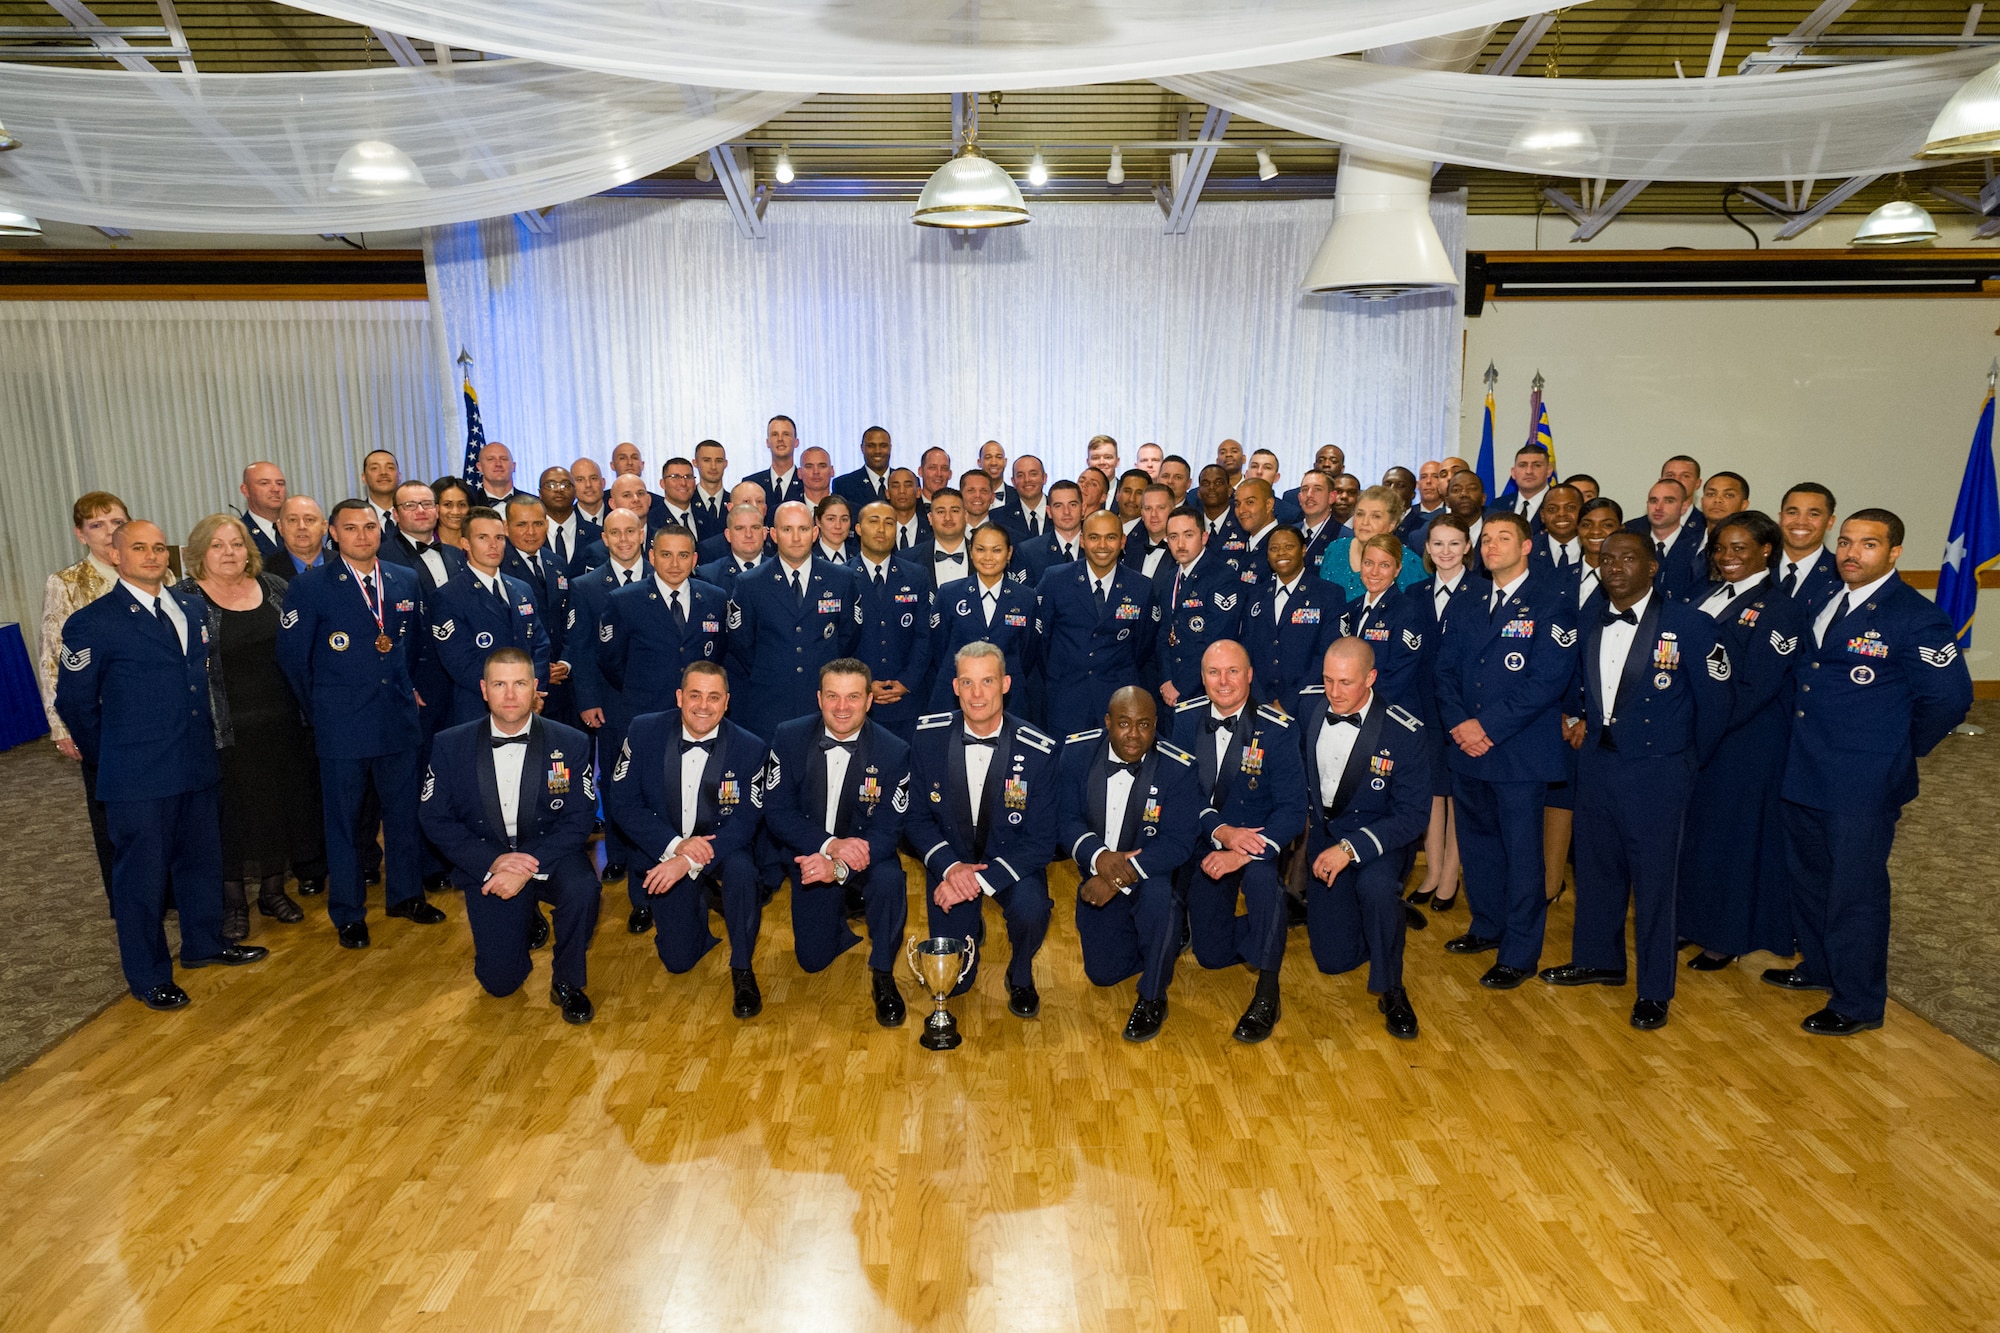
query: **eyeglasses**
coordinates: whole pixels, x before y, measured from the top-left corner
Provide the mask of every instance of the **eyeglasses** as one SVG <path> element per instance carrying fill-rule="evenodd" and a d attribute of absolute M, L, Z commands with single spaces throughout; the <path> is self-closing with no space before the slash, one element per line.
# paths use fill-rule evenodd
<path fill-rule="evenodd" d="M 437 502 L 430 500 L 411 502 L 399 502 L 394 506 L 397 511 L 404 511 L 420 512 L 438 509 Z"/>

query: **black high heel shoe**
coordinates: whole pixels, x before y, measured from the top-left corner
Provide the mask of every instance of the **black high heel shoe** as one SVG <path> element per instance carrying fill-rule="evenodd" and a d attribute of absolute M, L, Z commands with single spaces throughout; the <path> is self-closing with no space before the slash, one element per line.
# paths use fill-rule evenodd
<path fill-rule="evenodd" d="M 1429 905 L 1430 910 L 1437 913 L 1443 913 L 1452 911 L 1458 903 L 1459 895 L 1455 893 L 1448 897 L 1434 896 Z"/>
<path fill-rule="evenodd" d="M 1419 890 L 1409 894 L 1405 901 L 1413 907 L 1421 907 L 1431 902 L 1435 896 L 1435 890 Z"/>

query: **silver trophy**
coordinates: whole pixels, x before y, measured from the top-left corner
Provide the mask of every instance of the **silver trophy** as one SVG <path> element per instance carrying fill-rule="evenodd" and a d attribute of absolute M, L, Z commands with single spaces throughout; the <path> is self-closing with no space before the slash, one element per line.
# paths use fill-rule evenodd
<path fill-rule="evenodd" d="M 935 1008 L 926 1021 L 920 1044 L 926 1049 L 943 1051 L 957 1048 L 963 1040 L 947 1007 L 948 996 L 974 968 L 977 947 L 973 938 L 934 937 L 926 939 L 910 939 L 907 951 L 910 966 L 921 987 L 931 995 Z"/>

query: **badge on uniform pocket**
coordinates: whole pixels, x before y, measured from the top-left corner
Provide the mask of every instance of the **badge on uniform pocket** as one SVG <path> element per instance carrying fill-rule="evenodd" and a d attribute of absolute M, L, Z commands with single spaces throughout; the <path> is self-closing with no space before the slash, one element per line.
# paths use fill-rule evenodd
<path fill-rule="evenodd" d="M 482 631 L 475 636 L 475 644 L 477 648 L 484 649 L 491 648 L 494 643 L 494 636 L 489 632 Z"/>
<path fill-rule="evenodd" d="M 1509 652 L 1503 660 L 1503 664 L 1508 671 L 1521 671 L 1525 665 L 1525 656 L 1519 652 Z"/>
<path fill-rule="evenodd" d="M 1670 673 L 1663 671 L 1655 675 L 1653 683 L 1656 690 L 1664 691 L 1670 688 L 1674 678 Z"/>
<path fill-rule="evenodd" d="M 1190 618 L 1188 625 L 1191 633 L 1200 633 L 1204 630 L 1205 626 L 1204 618 L 1198 615 Z"/>
<path fill-rule="evenodd" d="M 346 650 L 349 646 L 351 641 L 349 635 L 344 632 L 337 631 L 329 635 L 328 642 L 330 648 L 337 652 Z"/>
<path fill-rule="evenodd" d="M 1853 668 L 1850 673 L 1850 678 L 1854 684 L 1864 686 L 1872 683 L 1875 678 L 1874 669 L 1865 665 L 1860 665 Z"/>

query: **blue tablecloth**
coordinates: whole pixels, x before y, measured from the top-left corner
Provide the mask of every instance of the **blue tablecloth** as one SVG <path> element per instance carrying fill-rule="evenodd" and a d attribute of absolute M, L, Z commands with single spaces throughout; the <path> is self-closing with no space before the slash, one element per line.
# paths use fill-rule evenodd
<path fill-rule="evenodd" d="M 0 751 L 43 737 L 49 731 L 32 662 L 19 623 L 0 624 Z"/>

